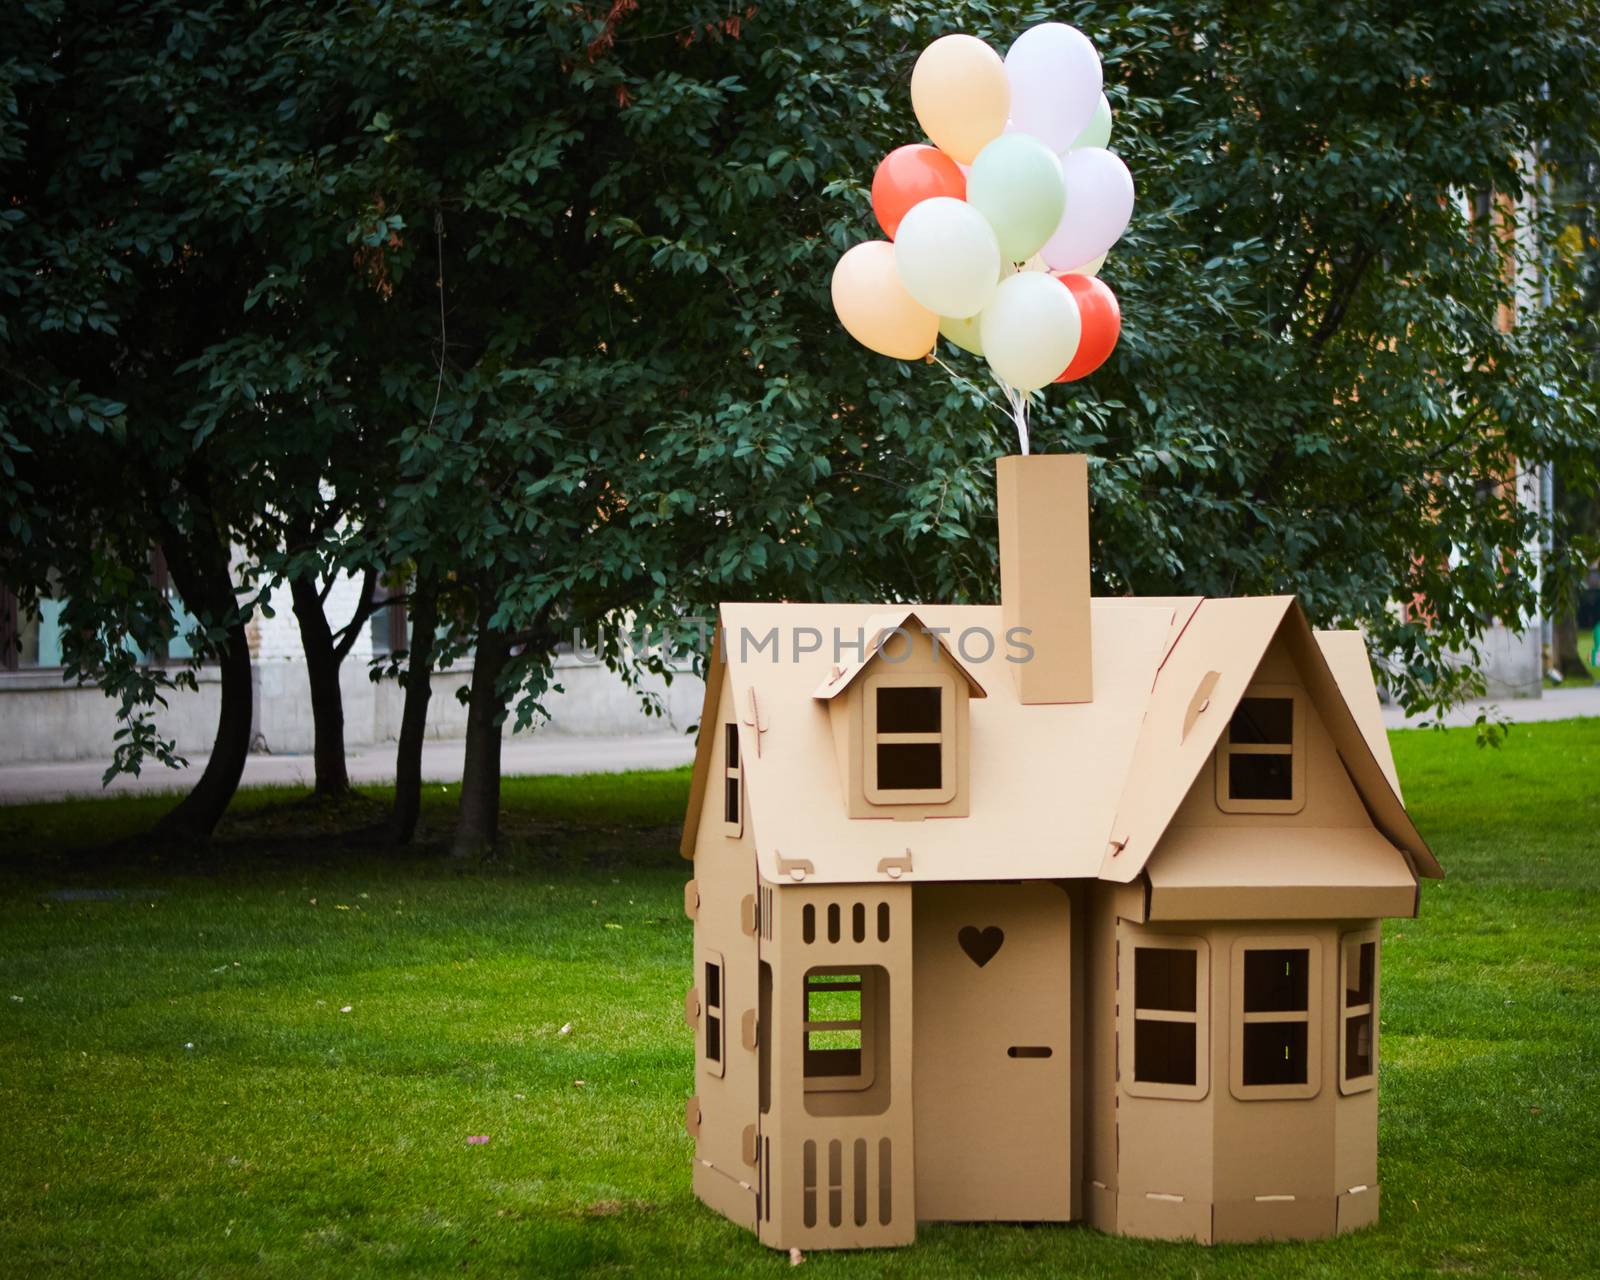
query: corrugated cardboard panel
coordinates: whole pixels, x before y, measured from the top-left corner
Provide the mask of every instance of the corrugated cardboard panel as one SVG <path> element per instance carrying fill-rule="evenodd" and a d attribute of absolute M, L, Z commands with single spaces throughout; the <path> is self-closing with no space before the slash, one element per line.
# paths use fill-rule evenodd
<path fill-rule="evenodd" d="M 1170 1240 L 1192 1240 L 1202 1243 L 1211 1243 L 1213 1236 L 1212 1205 L 1207 1201 L 1184 1198 L 1156 1193 L 1142 1194 L 1123 1191 L 1117 1194 L 1117 1233 L 1129 1236 Z"/>
<path fill-rule="evenodd" d="M 753 1183 L 723 1171 L 700 1159 L 694 1159 L 693 1164 L 693 1192 L 703 1203 L 749 1231 L 756 1231 L 756 1196 Z"/>
<path fill-rule="evenodd" d="M 1337 1205 L 1337 1232 L 1343 1234 L 1375 1224 L 1379 1218 L 1380 1190 L 1377 1185 L 1370 1185 L 1358 1192 L 1349 1192 L 1339 1195 Z"/>
<path fill-rule="evenodd" d="M 1034 882 L 984 885 L 922 884 L 913 887 L 915 994 L 915 1114 L 918 1217 L 925 1221 L 1063 1221 L 1071 1218 L 1072 1188 L 1070 985 L 1070 900 L 1056 884 Z"/>
<path fill-rule="evenodd" d="M 1363 737 L 1397 797 L 1403 797 L 1389 739 L 1384 725 L 1364 635 L 1357 630 L 1316 630 L 1314 635 Z"/>
<path fill-rule="evenodd" d="M 680 855 L 686 859 L 693 859 L 705 802 L 705 793 L 712 773 L 713 759 L 718 739 L 719 723 L 718 709 L 722 702 L 726 670 L 718 634 L 714 632 L 706 672 L 704 695 L 697 735 L 696 750 L 683 832 L 680 841 Z"/>
<path fill-rule="evenodd" d="M 1201 768 L 1208 762 L 1224 727 L 1292 602 L 1291 597 L 1265 597 L 1252 599 L 1206 600 L 1198 608 L 1162 667 L 1151 695 L 1135 753 L 1125 775 L 1108 838 L 1113 847 L 1103 856 L 1100 877 L 1124 883 L 1136 878 Z M 1194 692 L 1214 672 L 1221 673 L 1213 685 L 1208 707 L 1184 734 L 1185 720 Z"/>
<path fill-rule="evenodd" d="M 1001 457 L 996 468 L 1002 610 L 1006 629 L 1026 628 L 1034 654 L 1030 662 L 1011 664 L 1011 673 L 1019 700 L 1027 705 L 1089 702 L 1095 697 L 1093 630 L 1090 617 L 1089 515 L 1086 456 L 1079 453 Z"/>
<path fill-rule="evenodd" d="M 1302 678 L 1340 752 L 1343 761 L 1377 827 L 1412 858 L 1420 876 L 1442 879 L 1444 872 L 1410 818 L 1358 724 L 1302 611 L 1296 605 L 1285 619 L 1283 633 Z"/>
<path fill-rule="evenodd" d="M 902 822 L 884 818 L 851 819 L 847 813 L 827 705 L 811 696 L 833 663 L 830 641 L 836 627 L 850 642 L 882 607 L 867 605 L 731 604 L 721 608 L 736 706 L 744 709 L 753 690 L 761 710 L 760 753 L 747 743 L 743 753 L 745 786 L 763 876 L 777 882 L 779 857 L 811 861 L 807 883 L 878 881 L 878 861 L 913 854 L 912 881 L 1092 877 L 1099 869 L 1117 796 L 1121 789 L 1171 623 L 1171 607 L 1095 603 L 1092 615 L 1097 656 L 1093 703 L 1022 706 L 1007 669 L 1004 629 L 998 606 L 917 606 L 914 613 L 931 628 L 946 628 L 944 646 L 967 644 L 963 660 L 989 693 L 970 702 L 970 818 Z M 813 630 L 822 636 L 820 651 L 806 652 L 814 641 Z M 992 636 L 995 651 L 979 661 Z"/>
<path fill-rule="evenodd" d="M 875 614 L 866 621 L 863 655 L 845 665 L 835 665 L 824 680 L 813 692 L 812 697 L 823 700 L 832 699 L 847 690 L 858 676 L 876 659 L 880 659 L 884 644 L 889 643 L 896 649 L 905 642 L 893 633 L 898 629 L 914 637 L 921 636 L 923 624 L 915 609 L 904 608 Z M 969 687 L 971 697 L 980 698 L 987 696 L 984 687 L 968 666 L 962 662 L 957 651 L 941 645 L 941 652 L 965 679 Z M 885 663 L 893 665 L 893 659 L 884 659 Z"/>
<path fill-rule="evenodd" d="M 1150 914 L 1151 920 L 1308 919 L 1412 916 L 1415 904 L 1415 880 L 1402 854 L 1373 828 L 1235 827 L 1174 827 L 1165 835 L 1146 869 L 1151 885 Z"/>
<path fill-rule="evenodd" d="M 1216 1243 L 1274 1240 L 1305 1240 L 1322 1238 L 1334 1234 L 1336 1223 L 1336 1201 L 1333 1195 L 1323 1195 L 1218 1202 L 1213 1208 L 1214 1239 Z"/>

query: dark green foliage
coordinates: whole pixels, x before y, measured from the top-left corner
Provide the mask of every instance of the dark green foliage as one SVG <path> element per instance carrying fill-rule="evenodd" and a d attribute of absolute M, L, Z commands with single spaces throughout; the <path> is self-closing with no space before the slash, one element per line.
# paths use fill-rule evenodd
<path fill-rule="evenodd" d="M 52 3 L 36 0 L 0 15 L 0 158 L 8 201 L 0 226 L 0 284 L 11 296 L 0 341 L 0 497 L 6 505 L 0 576 L 34 592 L 52 568 L 72 598 L 73 660 L 137 704 L 159 694 L 161 678 L 118 658 L 122 639 L 171 626 L 138 585 L 145 541 L 201 540 L 245 550 L 244 589 L 312 567 L 422 566 L 446 583 L 447 657 L 494 630 L 512 646 L 497 682 L 533 717 L 557 637 L 752 596 L 993 598 L 992 458 L 1014 446 L 1004 416 L 983 403 L 981 364 L 960 356 L 975 383 L 865 353 L 832 320 L 826 282 L 841 250 L 875 233 L 865 193 L 878 157 L 916 134 L 906 86 L 916 52 L 943 31 L 968 28 L 1002 47 L 1033 20 L 1068 16 L 1098 40 L 1140 206 L 1103 275 L 1123 300 L 1123 346 L 1089 382 L 1046 391 L 1034 436 L 1039 448 L 1093 451 L 1097 572 L 1104 591 L 1298 592 L 1317 622 L 1363 623 L 1409 705 L 1445 700 L 1471 682 L 1446 662 L 1494 617 L 1516 618 L 1535 601 L 1538 520 L 1514 501 L 1515 481 L 1553 460 L 1573 492 L 1594 487 L 1598 428 L 1576 328 L 1581 319 L 1540 200 L 1544 156 L 1593 156 L 1596 53 L 1586 5 L 1560 0 L 1445 5 L 1198 2 L 1177 7 L 954 4 L 566 5 Z M 1472 194 L 1502 194 L 1529 259 L 1550 268 L 1551 306 L 1496 325 L 1514 290 L 1496 234 L 1465 216 Z M 1543 586 L 1554 592 L 1587 550 L 1564 537 Z M 220 644 L 231 600 L 195 608 Z M 128 762 L 158 743 L 146 725 Z"/>

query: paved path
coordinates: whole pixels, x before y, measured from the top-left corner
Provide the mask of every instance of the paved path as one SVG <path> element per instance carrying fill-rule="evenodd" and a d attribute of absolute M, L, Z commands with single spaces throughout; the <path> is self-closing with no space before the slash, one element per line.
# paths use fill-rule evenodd
<path fill-rule="evenodd" d="M 691 762 L 695 740 L 676 731 L 612 736 L 578 736 L 553 733 L 507 736 L 501 749 L 504 775 L 562 774 L 667 768 Z M 107 761 L 82 761 L 0 766 L 0 805 L 57 800 L 72 796 L 185 791 L 204 766 L 205 758 L 191 759 L 190 769 L 176 772 L 155 766 L 136 778 L 121 776 L 107 789 L 99 784 Z M 247 761 L 242 785 L 311 785 L 314 775 L 312 756 L 252 754 Z M 388 783 L 394 778 L 394 743 L 383 743 L 349 752 L 346 765 L 355 783 Z M 422 768 L 424 781 L 449 782 L 461 779 L 464 746 L 462 741 L 429 741 L 423 748 Z"/>
<path fill-rule="evenodd" d="M 1481 711 L 1487 709 L 1491 717 L 1518 723 L 1600 716 L 1600 685 L 1545 689 L 1542 698 L 1489 700 L 1467 704 L 1452 711 L 1444 717 L 1445 724 L 1452 726 L 1473 725 Z M 1418 727 L 1433 722 L 1428 718 L 1407 718 L 1397 706 L 1384 707 L 1384 720 L 1389 729 Z"/>
<path fill-rule="evenodd" d="M 688 763 L 693 757 L 694 739 L 675 732 L 653 732 L 634 735 L 584 736 L 550 733 L 510 736 L 504 742 L 502 766 L 506 776 L 595 772 L 666 768 Z M 81 761 L 0 766 L 0 805 L 57 800 L 73 796 L 185 791 L 204 764 L 202 757 L 192 761 L 190 770 L 178 772 L 152 768 L 137 778 L 121 776 L 107 789 L 99 785 L 106 761 Z M 1600 686 L 1547 690 L 1541 699 L 1514 699 L 1466 705 L 1445 716 L 1447 725 L 1471 725 L 1483 707 L 1513 723 L 1600 716 Z M 314 775 L 310 755 L 251 755 L 246 764 L 243 785 L 310 785 Z M 353 782 L 386 783 L 393 778 L 394 745 L 387 743 L 352 751 L 346 761 Z M 433 782 L 456 782 L 461 776 L 463 745 L 460 741 L 427 742 L 423 752 L 423 779 Z M 1387 707 L 1383 716 L 1389 728 L 1416 727 L 1426 721 L 1406 718 L 1397 707 Z"/>

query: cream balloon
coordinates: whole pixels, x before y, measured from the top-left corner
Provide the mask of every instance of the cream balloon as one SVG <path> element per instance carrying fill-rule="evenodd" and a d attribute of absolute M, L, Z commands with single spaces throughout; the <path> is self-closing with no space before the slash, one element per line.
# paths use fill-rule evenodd
<path fill-rule="evenodd" d="M 876 353 L 898 359 L 913 360 L 927 355 L 937 341 L 939 317 L 916 302 L 905 290 L 896 272 L 894 245 L 887 241 L 868 241 L 854 246 L 841 257 L 834 270 L 831 285 L 832 302 L 838 318 L 852 337 Z"/>
<path fill-rule="evenodd" d="M 972 35 L 952 34 L 933 41 L 918 58 L 912 73 L 910 89 L 914 114 L 930 140 L 957 163 L 970 164 L 981 149 L 1003 131 L 1008 117 L 1011 91 L 1004 63 L 993 49 Z"/>
<path fill-rule="evenodd" d="M 1011 91 L 1010 119 L 1017 130 L 1033 135 L 1053 151 L 1065 152 L 1089 123 L 1100 100 L 1103 78 L 1101 63 L 1092 43 L 1080 31 L 1064 23 L 1050 22 L 1034 26 L 1017 38 L 1005 56 L 1004 64 Z"/>
<path fill-rule="evenodd" d="M 1069 152 L 1061 158 L 1067 205 L 1059 226 L 1041 250 L 1045 260 L 1054 270 L 1067 270 L 1086 263 L 1114 245 L 1129 224 L 1134 204 L 1134 184 L 1126 165 L 1111 152 L 1098 148 L 1086 148 Z"/>
<path fill-rule="evenodd" d="M 961 319 L 975 315 L 989 302 L 1001 272 L 1001 258 L 995 232 L 983 214 L 964 201 L 950 197 L 932 197 L 913 206 L 899 223 L 894 243 L 894 262 L 903 287 L 919 304 L 941 316 Z"/>
<path fill-rule="evenodd" d="M 1108 254 L 1103 253 L 1088 261 L 1078 266 L 1069 269 L 1063 274 L 1073 274 L 1091 277 L 1097 277 L 1108 258 Z M 1040 269 L 1048 269 L 1047 265 Z"/>
<path fill-rule="evenodd" d="M 1055 276 L 1024 271 L 1002 280 L 991 303 L 980 315 L 980 339 L 988 364 L 1000 380 L 1018 391 L 1031 391 L 1051 383 L 1072 362 L 1081 338 L 1081 323 L 1077 305 L 1070 291 Z"/>

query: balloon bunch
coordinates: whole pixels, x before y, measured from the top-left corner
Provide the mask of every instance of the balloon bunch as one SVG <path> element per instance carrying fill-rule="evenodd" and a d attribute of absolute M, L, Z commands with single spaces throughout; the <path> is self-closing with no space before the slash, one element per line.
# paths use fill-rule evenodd
<path fill-rule="evenodd" d="M 984 358 L 1006 397 L 1026 454 L 1028 394 L 1053 382 L 1076 381 L 1097 369 L 1110 354 L 1120 333 L 1119 303 L 1097 273 L 1131 218 L 1135 189 L 1125 164 L 1108 150 L 1112 112 L 1102 90 L 1101 62 L 1091 42 L 1072 26 L 1051 22 L 1032 27 L 1015 41 L 1003 60 L 985 42 L 968 35 L 941 36 L 921 53 L 911 76 L 912 109 L 931 143 L 901 146 L 881 160 L 872 182 L 872 209 L 887 238 L 856 244 L 838 261 L 832 279 L 833 306 L 848 333 L 871 350 L 900 360 L 930 355 L 941 333 L 956 346 Z"/>

